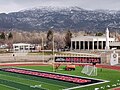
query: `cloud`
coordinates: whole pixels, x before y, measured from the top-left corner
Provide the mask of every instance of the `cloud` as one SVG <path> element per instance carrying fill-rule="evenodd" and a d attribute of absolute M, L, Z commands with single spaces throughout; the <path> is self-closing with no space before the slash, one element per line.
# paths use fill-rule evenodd
<path fill-rule="evenodd" d="M 9 12 L 18 11 L 24 9 L 36 7 L 41 6 L 57 6 L 61 7 L 65 6 L 69 7 L 67 6 L 78 6 L 82 8 L 89 9 L 109 9 L 116 10 L 120 10 L 120 0 L 0 0 L 0 12 Z"/>

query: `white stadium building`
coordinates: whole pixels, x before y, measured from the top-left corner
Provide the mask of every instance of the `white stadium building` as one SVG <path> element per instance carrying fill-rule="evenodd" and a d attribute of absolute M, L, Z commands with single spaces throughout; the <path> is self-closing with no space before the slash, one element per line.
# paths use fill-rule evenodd
<path fill-rule="evenodd" d="M 101 37 L 103 36 L 99 37 L 101 36 L 80 36 L 82 37 L 77 37 L 71 38 L 71 50 L 90 50 L 101 49 L 105 49 L 106 43 L 106 37 Z M 115 41 L 115 38 L 109 38 L 109 42 L 112 43 Z"/>
<path fill-rule="evenodd" d="M 110 38 L 109 35 L 109 31 L 107 27 L 106 32 L 106 36 L 85 36 L 75 37 L 71 38 L 71 51 L 74 50 L 101 50 L 115 48 L 120 49 L 120 42 L 115 41 L 115 38 Z"/>

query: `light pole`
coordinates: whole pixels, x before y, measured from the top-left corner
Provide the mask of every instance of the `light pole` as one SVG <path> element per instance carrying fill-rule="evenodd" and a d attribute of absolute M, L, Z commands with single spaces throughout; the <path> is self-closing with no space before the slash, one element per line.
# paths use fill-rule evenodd
<path fill-rule="evenodd" d="M 53 37 L 53 56 L 54 54 L 54 35 Z"/>
<path fill-rule="evenodd" d="M 55 71 L 54 68 L 54 33 L 53 36 L 53 73 Z"/>
<path fill-rule="evenodd" d="M 42 55 L 43 62 L 44 64 L 44 43 L 43 45 L 44 41 L 43 43 L 43 37 L 41 37 L 42 39 L 42 50 L 43 48 L 42 52 L 43 56 Z"/>

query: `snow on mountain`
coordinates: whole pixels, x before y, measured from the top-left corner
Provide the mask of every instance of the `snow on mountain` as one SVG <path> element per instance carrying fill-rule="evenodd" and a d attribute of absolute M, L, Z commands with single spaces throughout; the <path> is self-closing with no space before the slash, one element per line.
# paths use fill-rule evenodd
<path fill-rule="evenodd" d="M 52 27 L 57 30 L 61 29 L 65 29 L 84 30 L 94 31 L 101 30 L 101 31 L 105 29 L 108 26 L 115 27 L 119 27 L 120 25 L 120 11 L 108 10 L 86 10 L 79 7 L 44 7 L 39 7 L 35 8 L 24 10 L 18 12 L 8 13 L 10 14 L 1 13 L 0 16 L 0 28 L 4 28 L 8 29 L 11 28 L 15 28 L 25 30 L 47 30 L 51 28 Z"/>

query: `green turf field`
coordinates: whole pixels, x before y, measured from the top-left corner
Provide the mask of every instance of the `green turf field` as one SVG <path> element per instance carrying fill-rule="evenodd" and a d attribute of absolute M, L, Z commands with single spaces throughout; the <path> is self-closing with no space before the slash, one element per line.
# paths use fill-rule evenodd
<path fill-rule="evenodd" d="M 8 72 L 0 71 L 0 90 L 19 90 L 17 89 L 22 90 L 60 90 L 72 87 L 78 86 L 78 84 L 76 84 L 60 81 L 54 80 L 38 77 L 37 77 L 26 75 L 19 74 L 13 73 Z M 120 84 L 120 72 L 118 71 L 112 70 L 102 69 L 102 72 L 101 69 L 98 69 L 98 76 L 94 76 L 94 77 L 92 75 L 92 79 L 93 78 L 101 79 L 111 81 L 103 84 L 102 84 L 91 86 L 89 86 L 81 88 L 75 89 L 78 90 L 94 90 L 94 88 L 98 88 L 102 87 L 105 89 L 98 89 L 101 90 L 107 90 L 111 88 L 120 86 L 120 85 L 117 84 Z M 49 71 L 52 72 L 52 66 L 21 66 L 18 68 L 23 68 L 37 70 Z M 58 70 L 57 73 L 71 74 L 72 75 L 83 76 L 87 77 L 89 76 L 80 73 L 80 72 L 82 69 L 83 68 L 78 66 L 75 71 L 70 71 Z M 64 66 L 59 67 L 62 69 Z M 106 87 L 108 85 L 111 87 Z"/>

